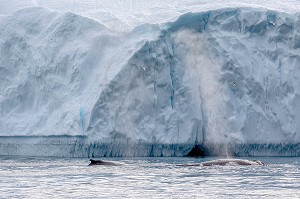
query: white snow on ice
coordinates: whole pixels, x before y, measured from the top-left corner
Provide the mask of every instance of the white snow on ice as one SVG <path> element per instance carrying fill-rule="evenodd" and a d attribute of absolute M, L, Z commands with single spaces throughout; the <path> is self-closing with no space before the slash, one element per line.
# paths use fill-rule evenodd
<path fill-rule="evenodd" d="M 111 29 L 117 31 L 129 31 L 138 25 L 146 23 L 161 23 L 176 19 L 179 16 L 187 12 L 197 12 L 232 7 L 243 7 L 262 8 L 291 13 L 298 12 L 300 9 L 300 4 L 299 0 L 274 1 L 272 0 L 254 0 L 250 1 L 240 0 L 217 0 L 213 1 L 207 0 L 187 0 L 183 1 L 173 0 L 141 0 L 103 0 L 99 1 L 93 0 L 8 0 L 0 0 L 0 15 L 5 15 L 23 8 L 35 6 L 47 8 L 54 11 L 63 12 L 71 12 L 97 20 Z"/>

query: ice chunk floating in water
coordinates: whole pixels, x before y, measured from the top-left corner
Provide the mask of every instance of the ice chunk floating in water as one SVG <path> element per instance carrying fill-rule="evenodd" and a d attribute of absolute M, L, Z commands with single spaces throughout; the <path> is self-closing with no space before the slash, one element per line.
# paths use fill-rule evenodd
<path fill-rule="evenodd" d="M 166 23 L 154 24 L 142 24 L 125 33 L 113 31 L 97 21 L 69 12 L 56 12 L 41 8 L 26 8 L 0 18 L 0 73 L 0 136 L 1 155 L 19 155 L 91 156 L 94 154 L 100 156 L 182 156 L 187 155 L 194 145 L 203 145 L 212 155 L 299 155 L 300 127 L 300 72 L 300 13 L 284 12 L 259 8 L 226 8 L 182 14 L 177 18 Z M 26 138 L 26 145 L 21 141 Z M 34 154 L 37 150 L 41 154 Z"/>

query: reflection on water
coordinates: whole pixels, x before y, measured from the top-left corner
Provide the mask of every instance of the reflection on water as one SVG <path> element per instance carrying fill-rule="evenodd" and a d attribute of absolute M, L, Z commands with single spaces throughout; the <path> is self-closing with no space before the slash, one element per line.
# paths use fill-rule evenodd
<path fill-rule="evenodd" d="M 199 166 L 189 167 L 175 166 L 179 164 L 194 164 L 213 159 L 213 158 L 196 159 L 192 158 L 113 158 L 104 160 L 121 162 L 122 166 L 86 166 L 90 163 L 88 159 L 67 159 L 25 158 L 14 158 L 0 157 L 0 198 L 89 198 L 93 197 L 100 198 L 198 198 L 204 197 L 207 198 L 275 198 L 283 197 L 286 198 L 298 198 L 300 194 L 299 186 L 300 184 L 300 158 L 261 158 L 259 159 L 269 164 L 265 166 L 217 166 L 207 167 Z"/>

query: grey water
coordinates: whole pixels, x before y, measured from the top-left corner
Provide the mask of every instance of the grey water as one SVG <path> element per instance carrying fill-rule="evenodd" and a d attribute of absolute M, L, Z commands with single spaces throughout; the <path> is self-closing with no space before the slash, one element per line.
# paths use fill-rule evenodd
<path fill-rule="evenodd" d="M 187 164 L 198 163 L 217 158 L 107 158 L 103 159 L 120 163 L 120 166 L 88 166 L 90 160 L 79 158 L 52 158 L 8 157 L 2 156 L 0 159 L 0 198 L 300 198 L 300 157 L 288 158 L 284 157 L 258 158 L 268 164 L 265 166 L 213 166 L 209 167 L 199 166 L 192 166 L 188 167 L 178 166 L 178 164 Z"/>

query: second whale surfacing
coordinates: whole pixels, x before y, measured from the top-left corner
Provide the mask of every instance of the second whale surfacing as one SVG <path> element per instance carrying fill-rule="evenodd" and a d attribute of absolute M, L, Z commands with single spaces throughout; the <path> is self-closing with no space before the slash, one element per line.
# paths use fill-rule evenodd
<path fill-rule="evenodd" d="M 244 166 L 251 166 L 249 165 L 257 166 L 261 166 L 265 165 L 264 163 L 258 160 L 254 160 L 238 159 L 216 159 L 218 160 L 214 160 L 203 162 L 200 164 L 203 166 L 213 166 L 217 165 L 222 166 L 239 166 L 237 165 Z"/>
<path fill-rule="evenodd" d="M 206 161 L 201 163 L 195 164 L 181 164 L 176 166 L 262 166 L 266 164 L 258 160 L 254 160 L 238 159 L 215 159 L 217 160 Z"/>

